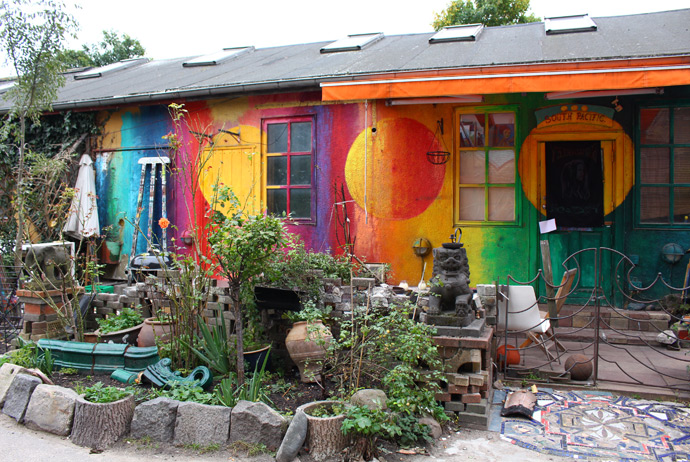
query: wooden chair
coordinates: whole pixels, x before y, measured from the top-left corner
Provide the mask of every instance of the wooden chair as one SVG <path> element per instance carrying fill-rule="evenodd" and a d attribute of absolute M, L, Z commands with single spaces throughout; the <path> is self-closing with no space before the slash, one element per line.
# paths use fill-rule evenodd
<path fill-rule="evenodd" d="M 551 340 L 559 351 L 566 352 L 567 350 L 555 336 L 555 332 L 551 323 L 549 323 L 548 328 L 543 332 L 527 332 L 527 339 L 520 345 L 520 349 L 525 348 L 534 343 L 538 345 L 550 360 L 558 359 L 555 355 L 549 349 L 546 342 Z M 577 273 L 577 269 L 571 269 L 566 271 L 563 275 L 560 286 L 555 296 L 556 314 L 559 314 L 562 307 L 565 303 L 567 297 L 570 292 Z M 548 320 L 550 314 L 546 313 L 544 320 Z"/>

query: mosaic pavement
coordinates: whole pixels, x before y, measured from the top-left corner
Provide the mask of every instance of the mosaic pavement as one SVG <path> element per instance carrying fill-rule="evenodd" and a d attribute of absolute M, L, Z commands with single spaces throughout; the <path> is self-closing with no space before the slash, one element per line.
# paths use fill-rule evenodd
<path fill-rule="evenodd" d="M 540 452 L 579 459 L 599 458 L 626 461 L 650 460 L 667 462 L 690 460 L 690 408 L 677 403 L 650 401 L 617 396 L 608 393 L 583 391 L 567 392 L 547 390 L 537 393 L 538 400 L 532 420 L 524 418 L 502 418 L 500 431 L 502 438 L 520 446 Z M 499 395 L 494 398 L 495 404 L 505 398 Z"/>

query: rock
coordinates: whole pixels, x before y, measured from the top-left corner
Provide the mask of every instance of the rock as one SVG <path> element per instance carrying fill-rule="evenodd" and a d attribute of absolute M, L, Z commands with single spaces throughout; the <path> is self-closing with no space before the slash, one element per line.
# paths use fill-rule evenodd
<path fill-rule="evenodd" d="M 373 410 L 379 409 L 383 410 L 387 409 L 387 397 L 384 391 L 377 389 L 364 389 L 356 392 L 350 399 L 351 404 L 358 406 L 363 406 Z"/>
<path fill-rule="evenodd" d="M 148 437 L 155 441 L 166 442 L 173 442 L 177 410 L 180 402 L 164 397 L 160 397 L 155 399 L 141 404 L 136 407 L 131 425 L 131 437 L 137 439 Z"/>
<path fill-rule="evenodd" d="M 4 363 L 0 368 L 0 407 L 4 404 L 6 396 L 11 384 L 15 377 L 19 373 L 26 373 L 26 369 L 20 366 L 14 364 L 8 363 Z"/>
<path fill-rule="evenodd" d="M 439 439 L 442 435 L 442 428 L 440 424 L 433 418 L 428 416 L 418 419 L 419 424 L 426 425 L 429 427 L 429 432 L 430 436 L 434 439 Z"/>
<path fill-rule="evenodd" d="M 268 450 L 275 451 L 281 444 L 287 425 L 287 421 L 277 412 L 264 403 L 259 402 L 239 401 L 232 411 L 230 430 L 230 442 L 241 441 L 253 444 L 263 443 Z"/>
<path fill-rule="evenodd" d="M 204 446 L 212 444 L 227 444 L 230 428 L 231 416 L 232 408 L 221 406 L 216 406 L 200 404 L 192 402 L 181 402 L 178 406 L 175 424 L 174 441 L 174 445 L 197 444 Z"/>
<path fill-rule="evenodd" d="M 74 415 L 75 404 L 78 394 L 73 390 L 58 386 L 43 384 L 39 384 L 34 390 L 28 405 L 24 419 L 27 427 L 33 429 L 47 432 L 62 436 L 66 436 L 70 434 Z"/>
<path fill-rule="evenodd" d="M 657 340 L 660 344 L 667 345 L 672 345 L 676 343 L 678 339 L 677 338 L 676 334 L 671 330 L 666 330 L 662 332 L 660 332 L 657 336 Z"/>
<path fill-rule="evenodd" d="M 306 417 L 303 411 L 298 410 L 289 426 L 276 455 L 276 462 L 290 462 L 295 458 L 302 447 L 307 436 L 308 422 Z"/>
<path fill-rule="evenodd" d="M 3 409 L 3 413 L 15 419 L 18 422 L 22 424 L 29 401 L 34 390 L 42 381 L 35 377 L 21 373 L 15 376 L 7 392 L 5 403 Z"/>

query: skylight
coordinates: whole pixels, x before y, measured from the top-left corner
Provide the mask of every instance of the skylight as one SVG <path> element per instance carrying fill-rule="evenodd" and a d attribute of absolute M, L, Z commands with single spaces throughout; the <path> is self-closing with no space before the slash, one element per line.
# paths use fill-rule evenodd
<path fill-rule="evenodd" d="M 91 69 L 74 75 L 74 79 L 77 80 L 96 78 L 100 77 L 104 74 L 119 70 L 126 69 L 142 63 L 148 62 L 148 58 L 136 58 L 121 61 L 104 66 Z"/>
<path fill-rule="evenodd" d="M 446 26 L 429 39 L 429 43 L 438 43 L 460 41 L 475 41 L 477 37 L 483 29 L 483 24 L 470 24 L 466 25 Z"/>
<path fill-rule="evenodd" d="M 545 31 L 547 35 L 567 33 L 578 32 L 597 31 L 597 24 L 590 18 L 588 14 L 578 15 L 558 17 L 549 18 L 545 18 Z"/>
<path fill-rule="evenodd" d="M 189 61 L 183 62 L 183 67 L 213 66 L 225 61 L 232 59 L 254 50 L 254 47 L 235 47 L 233 48 L 225 48 L 220 51 L 210 54 L 197 57 Z"/>
<path fill-rule="evenodd" d="M 0 81 L 0 93 L 3 93 L 12 88 L 16 83 L 15 79 L 11 81 Z"/>
<path fill-rule="evenodd" d="M 346 51 L 357 51 L 382 39 L 384 35 L 381 33 L 369 33 L 365 34 L 348 35 L 348 37 L 338 40 L 323 47 L 320 51 L 322 53 L 330 53 Z"/>

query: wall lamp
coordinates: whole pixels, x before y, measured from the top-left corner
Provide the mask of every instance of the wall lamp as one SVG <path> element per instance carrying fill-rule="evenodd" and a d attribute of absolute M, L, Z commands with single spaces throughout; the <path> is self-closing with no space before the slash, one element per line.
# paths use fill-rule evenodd
<path fill-rule="evenodd" d="M 663 260 L 672 265 L 677 264 L 683 257 L 686 253 L 680 245 L 676 243 L 666 243 L 662 248 L 662 256 Z"/>
<path fill-rule="evenodd" d="M 194 239 L 194 234 L 188 229 L 181 234 L 180 239 L 184 245 L 189 246 L 193 245 Z"/>

